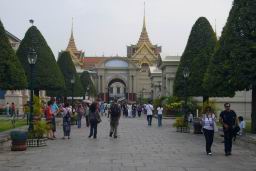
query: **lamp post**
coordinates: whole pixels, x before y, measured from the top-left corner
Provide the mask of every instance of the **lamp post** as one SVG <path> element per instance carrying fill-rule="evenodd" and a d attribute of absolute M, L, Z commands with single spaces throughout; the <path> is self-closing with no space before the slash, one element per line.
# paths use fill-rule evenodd
<path fill-rule="evenodd" d="M 185 123 L 187 120 L 187 111 L 188 113 L 187 108 L 187 81 L 190 74 L 189 68 L 188 67 L 184 67 L 183 72 L 184 81 L 185 81 L 184 87 L 185 101 L 184 109 L 185 113 Z"/>
<path fill-rule="evenodd" d="M 72 110 L 72 114 L 73 112 L 73 108 L 74 94 L 74 86 L 75 80 L 75 76 L 73 75 L 70 81 L 71 82 L 72 96 L 71 104 Z"/>
<path fill-rule="evenodd" d="M 36 63 L 37 59 L 37 55 L 35 49 L 31 48 L 29 51 L 27 56 L 29 65 L 30 65 L 30 76 L 31 74 L 30 83 L 30 108 L 29 125 L 29 131 L 33 130 L 33 123 L 32 125 L 33 119 L 33 88 L 34 72 L 34 67 Z"/>

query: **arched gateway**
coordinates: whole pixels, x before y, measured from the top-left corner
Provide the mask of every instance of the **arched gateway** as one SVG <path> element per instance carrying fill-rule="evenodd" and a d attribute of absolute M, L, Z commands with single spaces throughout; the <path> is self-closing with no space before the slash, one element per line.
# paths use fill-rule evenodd
<path fill-rule="evenodd" d="M 139 71 L 138 67 L 126 58 L 122 57 L 111 57 L 113 58 L 108 58 L 104 60 L 100 63 L 96 65 L 96 71 L 98 76 L 97 79 L 97 89 L 102 100 L 107 101 L 111 100 L 114 98 L 124 98 L 128 100 L 129 101 L 135 101 L 136 99 L 136 82 L 135 78 L 138 71 Z"/>

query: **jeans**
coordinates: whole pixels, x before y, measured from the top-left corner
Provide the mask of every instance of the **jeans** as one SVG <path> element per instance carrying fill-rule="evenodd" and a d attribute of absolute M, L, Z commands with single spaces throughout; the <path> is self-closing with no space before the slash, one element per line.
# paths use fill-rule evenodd
<path fill-rule="evenodd" d="M 81 128 L 81 123 L 82 115 L 78 115 L 77 118 L 77 124 L 78 128 Z"/>
<path fill-rule="evenodd" d="M 97 121 L 96 120 L 94 121 L 90 121 L 90 131 L 89 138 L 90 136 L 91 138 L 92 134 L 95 139 L 97 136 Z"/>
<path fill-rule="evenodd" d="M 117 128 L 119 123 L 117 122 L 119 121 L 114 120 L 116 121 L 110 121 L 110 134 L 113 134 L 114 132 L 114 137 L 118 136 L 117 135 Z"/>
<path fill-rule="evenodd" d="M 213 141 L 214 134 L 214 130 L 209 130 L 204 128 L 203 131 L 205 137 L 206 143 L 206 152 L 209 153 L 211 152 L 211 148 Z"/>
<path fill-rule="evenodd" d="M 158 127 L 161 127 L 162 125 L 162 115 L 158 115 Z"/>
<path fill-rule="evenodd" d="M 232 149 L 232 142 L 233 134 L 232 129 L 227 129 L 229 130 L 225 130 L 224 133 L 224 145 L 225 153 L 231 153 Z"/>
<path fill-rule="evenodd" d="M 148 125 L 151 126 L 152 120 L 152 115 L 147 115 L 147 117 Z"/>

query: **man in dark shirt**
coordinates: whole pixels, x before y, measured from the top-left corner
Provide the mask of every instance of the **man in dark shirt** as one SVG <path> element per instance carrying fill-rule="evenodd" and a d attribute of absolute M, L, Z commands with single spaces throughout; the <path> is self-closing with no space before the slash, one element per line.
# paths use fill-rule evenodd
<path fill-rule="evenodd" d="M 236 113 L 232 110 L 230 110 L 230 104 L 228 103 L 226 103 L 224 104 L 225 110 L 220 113 L 220 122 L 223 126 L 224 136 L 224 141 L 225 155 L 227 156 L 231 155 L 232 147 L 233 130 L 235 126 L 237 123 L 237 117 Z"/>
<path fill-rule="evenodd" d="M 119 121 L 121 114 L 121 109 L 115 98 L 114 101 L 110 108 L 110 133 L 109 135 L 111 138 L 114 133 L 114 138 L 117 138 L 117 129 L 119 122 Z"/>

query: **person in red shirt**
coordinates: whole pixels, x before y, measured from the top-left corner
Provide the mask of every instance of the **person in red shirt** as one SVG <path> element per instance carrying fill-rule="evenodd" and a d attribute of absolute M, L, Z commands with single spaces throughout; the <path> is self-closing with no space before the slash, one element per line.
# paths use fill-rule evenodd
<path fill-rule="evenodd" d="M 48 101 L 46 110 L 45 114 L 46 112 L 46 119 L 48 127 L 48 130 L 47 135 L 48 139 L 53 139 L 52 123 L 52 119 L 53 115 L 51 108 L 52 102 L 50 101 Z"/>

